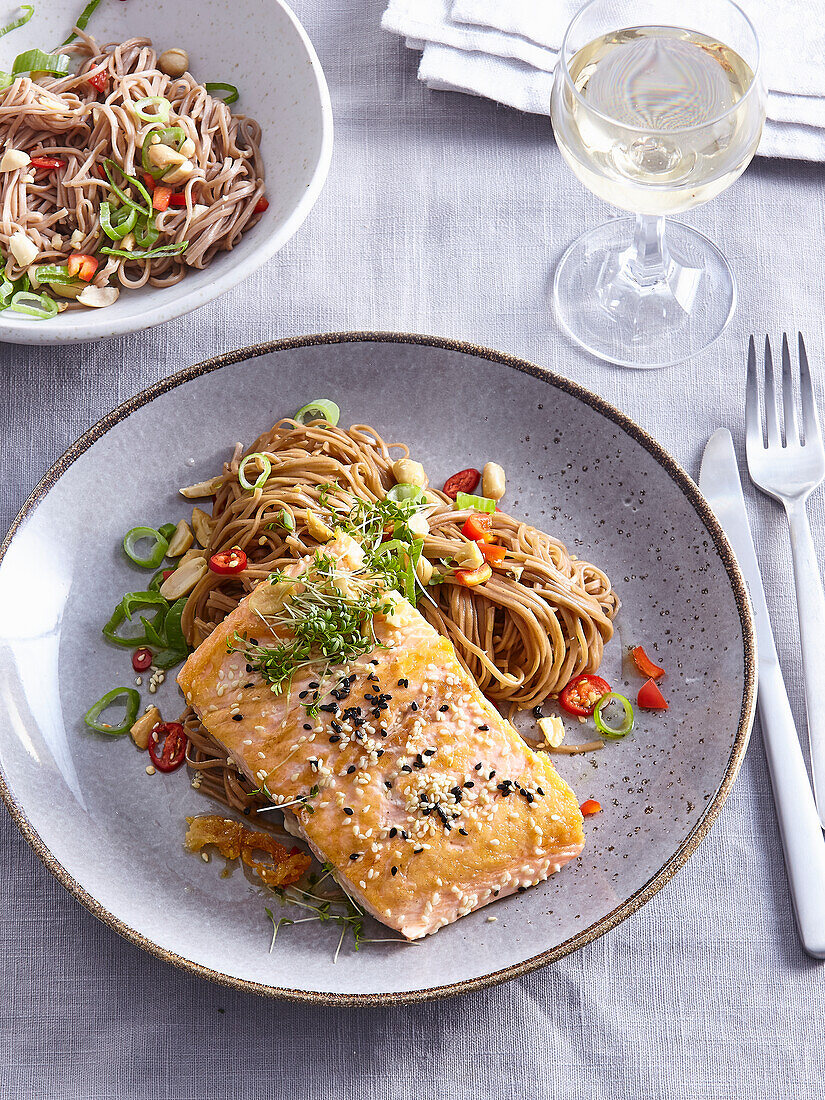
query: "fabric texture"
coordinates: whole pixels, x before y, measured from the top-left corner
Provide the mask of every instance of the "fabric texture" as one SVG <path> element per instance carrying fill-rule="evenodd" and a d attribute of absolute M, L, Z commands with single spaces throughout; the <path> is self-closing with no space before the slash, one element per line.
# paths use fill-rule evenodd
<path fill-rule="evenodd" d="M 336 1010 L 272 1001 L 218 987 L 168 966 L 123 941 L 65 893 L 30 850 L 5 812 L 0 810 L 0 1096 L 5 1100 L 414 1100 L 431 1097 L 476 1100 L 820 1100 L 825 1076 L 825 967 L 803 955 L 794 926 L 759 728 L 720 818 L 681 872 L 639 912 L 593 944 L 533 975 L 461 998 L 411 1007 Z M 547 294 L 554 264 L 572 238 L 614 214 L 576 181 L 557 153 L 547 120 L 465 96 L 433 94 L 416 81 L 416 61 L 398 38 L 379 31 L 380 3 L 336 5 L 300 0 L 295 5 L 326 67 L 336 119 L 336 143 L 329 183 L 303 229 L 262 271 L 216 302 L 168 325 L 109 342 L 54 349 L 0 345 L 0 527 L 4 532 L 37 480 L 78 435 L 126 397 L 189 363 L 248 344 L 290 335 L 347 329 L 416 331 L 464 339 L 520 355 L 589 386 L 633 417 L 697 477 L 702 446 L 719 425 L 730 426 L 742 457 L 745 354 L 748 334 L 804 330 L 822 409 L 825 405 L 825 319 L 823 315 L 825 195 L 820 167 L 786 161 L 756 161 L 732 188 L 685 218 L 720 244 L 737 272 L 741 300 L 730 328 L 713 349 L 680 367 L 642 373 L 618 369 L 588 357 L 567 342 L 553 317 Z M 745 485 L 780 655 L 798 723 L 805 726 L 789 541 L 780 509 Z M 825 494 L 819 491 L 810 506 L 815 539 L 825 557 Z M 427 402 L 412 380 L 398 400 Z"/>
<path fill-rule="evenodd" d="M 526 112 L 549 115 L 555 63 L 567 26 L 581 6 L 578 0 L 562 0 L 549 4 L 537 4 L 531 0 L 513 0 L 505 5 L 496 0 L 390 0 L 381 22 L 385 30 L 404 36 L 408 48 L 423 51 L 417 77 L 432 90 L 455 91 L 485 97 Z M 756 27 L 762 50 L 762 72 L 768 94 L 767 117 L 758 155 L 814 160 L 825 160 L 825 70 L 821 63 L 825 32 L 825 5 L 819 0 L 814 4 L 788 7 L 765 0 L 744 0 L 742 5 Z"/>

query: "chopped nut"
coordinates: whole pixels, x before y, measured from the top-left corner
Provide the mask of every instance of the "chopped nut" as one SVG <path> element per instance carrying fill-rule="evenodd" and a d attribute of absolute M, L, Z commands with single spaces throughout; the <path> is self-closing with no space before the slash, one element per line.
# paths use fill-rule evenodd
<path fill-rule="evenodd" d="M 119 290 L 115 287 L 100 287 L 89 285 L 78 295 L 77 300 L 82 304 L 91 307 L 100 308 L 112 305 L 119 298 Z"/>
<path fill-rule="evenodd" d="M 179 493 L 185 497 L 195 499 L 200 498 L 211 497 L 215 495 L 223 482 L 223 475 L 216 475 L 216 476 L 201 482 L 179 489 Z"/>
<path fill-rule="evenodd" d="M 561 718 L 557 716 L 542 717 L 538 720 L 538 724 L 547 745 L 556 748 L 562 744 L 565 736 L 565 730 Z"/>
<path fill-rule="evenodd" d="M 161 585 L 159 590 L 161 595 L 168 600 L 173 601 L 191 592 L 207 570 L 207 563 L 203 556 L 191 559 L 185 563 L 178 566 Z"/>
<path fill-rule="evenodd" d="M 38 257 L 38 248 L 27 236 L 23 231 L 18 230 L 12 234 L 9 240 L 9 247 L 16 261 L 20 267 L 26 267 L 32 263 Z"/>
<path fill-rule="evenodd" d="M 192 514 L 191 523 L 195 536 L 203 548 L 208 546 L 211 535 L 214 528 L 215 522 L 205 511 L 198 507 L 194 507 Z"/>
<path fill-rule="evenodd" d="M 30 157 L 26 152 L 14 149 L 7 149 L 0 160 L 0 173 L 8 173 L 27 166 L 30 162 Z"/>
<path fill-rule="evenodd" d="M 459 568 L 463 570 L 475 570 L 484 564 L 484 558 L 477 542 L 468 540 L 463 544 L 462 548 L 456 556 Z"/>
<path fill-rule="evenodd" d="M 433 565 L 427 558 L 421 555 L 415 565 L 415 572 L 418 579 L 424 587 L 428 585 L 433 573 Z"/>
<path fill-rule="evenodd" d="M 193 534 L 188 524 L 185 520 L 181 519 L 178 523 L 174 533 L 169 543 L 167 554 L 170 557 L 179 557 L 189 550 L 194 540 Z"/>
<path fill-rule="evenodd" d="M 428 484 L 428 479 L 422 464 L 407 458 L 397 459 L 393 464 L 392 471 L 397 483 L 413 485 L 426 488 Z"/>
<path fill-rule="evenodd" d="M 334 535 L 333 531 L 324 523 L 316 513 L 311 510 L 307 512 L 307 529 L 310 536 L 318 542 L 327 542 L 333 539 Z"/>
<path fill-rule="evenodd" d="M 499 500 L 504 496 L 506 484 L 505 479 L 505 473 L 502 467 L 498 464 L 494 462 L 487 462 L 483 468 L 482 481 L 482 492 L 484 496 L 495 501 Z"/>
<path fill-rule="evenodd" d="M 137 719 L 130 729 L 130 736 L 137 747 L 143 751 L 147 750 L 148 746 L 149 737 L 153 728 L 162 721 L 159 709 L 155 706 L 150 706 L 142 716 Z"/>
<path fill-rule="evenodd" d="M 189 58 L 188 54 L 184 49 L 178 48 L 171 48 L 162 52 L 158 59 L 158 66 L 161 71 L 167 75 L 173 77 L 180 77 L 189 69 Z"/>
<path fill-rule="evenodd" d="M 416 512 L 410 518 L 407 525 L 411 533 L 418 538 L 423 538 L 429 534 L 430 526 L 427 518 L 422 512 Z"/>

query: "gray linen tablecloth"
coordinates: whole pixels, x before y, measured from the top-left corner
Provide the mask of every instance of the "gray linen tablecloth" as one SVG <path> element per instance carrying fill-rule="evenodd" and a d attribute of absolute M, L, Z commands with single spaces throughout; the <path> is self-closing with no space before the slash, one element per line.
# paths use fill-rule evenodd
<path fill-rule="evenodd" d="M 45 1100 L 209 1100 L 226 1097 L 353 1100 L 639 1098 L 737 1100 L 743 1097 L 823 1097 L 825 1073 L 825 967 L 802 954 L 794 928 L 763 750 L 757 730 L 733 793 L 712 830 L 683 870 L 639 913 L 590 946 L 543 971 L 481 993 L 412 1008 L 339 1010 L 298 1006 L 228 991 L 175 970 L 121 940 L 64 892 L 29 849 L 6 814 L 0 814 L 0 1097 Z M 416 57 L 378 29 L 381 1 L 334 5 L 305 0 L 296 4 L 327 70 L 336 117 L 336 144 L 329 184 L 303 230 L 261 273 L 219 301 L 166 327 L 107 343 L 64 350 L 0 347 L 0 526 L 4 531 L 38 478 L 79 433 L 127 396 L 192 361 L 270 338 L 325 330 L 382 329 L 418 331 L 474 341 L 526 357 L 592 387 L 641 423 L 696 476 L 705 438 L 724 424 L 742 444 L 744 348 L 748 333 L 803 329 L 825 402 L 825 327 L 822 308 L 825 169 L 799 163 L 758 161 L 732 189 L 688 218 L 722 245 L 738 272 L 742 300 L 732 326 L 713 350 L 687 365 L 645 375 L 616 369 L 587 358 L 562 337 L 548 309 L 548 277 L 566 242 L 611 213 L 579 185 L 559 159 L 546 119 L 518 115 L 485 101 L 425 91 L 415 80 Z M 751 514 L 785 674 L 797 718 L 804 721 L 788 540 L 777 507 L 749 490 Z M 825 497 L 819 492 L 810 505 L 817 543 L 825 542 Z"/>

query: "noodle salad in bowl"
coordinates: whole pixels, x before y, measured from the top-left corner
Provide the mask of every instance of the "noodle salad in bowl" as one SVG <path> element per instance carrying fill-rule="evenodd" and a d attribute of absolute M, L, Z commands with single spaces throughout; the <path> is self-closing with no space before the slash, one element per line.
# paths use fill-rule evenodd
<path fill-rule="evenodd" d="M 62 44 L 48 51 L 37 44 L 10 56 L 7 35 L 32 38 L 41 6 L 22 5 L 0 32 L 5 48 L 0 71 L 0 339 L 53 343 L 115 335 L 165 321 L 208 301 L 252 272 L 277 250 L 300 224 L 321 188 L 328 164 L 331 140 L 327 89 L 310 44 L 287 8 L 266 5 L 276 44 L 272 85 L 262 97 L 253 95 L 260 80 L 253 65 L 231 63 L 241 49 L 240 30 L 264 5 L 245 0 L 232 18 L 239 37 L 209 35 L 191 25 L 172 33 L 173 16 L 158 35 L 158 19 L 139 1 L 90 0 Z M 276 110 L 279 56 L 283 55 L 282 75 L 294 80 L 296 42 L 303 47 L 305 98 L 291 96 L 290 107 Z M 274 176 L 266 179 L 266 148 L 280 137 L 308 156 L 284 157 L 280 141 Z M 203 14 L 206 25 L 222 5 L 205 3 Z M 50 31 L 44 18 L 36 42 Z"/>

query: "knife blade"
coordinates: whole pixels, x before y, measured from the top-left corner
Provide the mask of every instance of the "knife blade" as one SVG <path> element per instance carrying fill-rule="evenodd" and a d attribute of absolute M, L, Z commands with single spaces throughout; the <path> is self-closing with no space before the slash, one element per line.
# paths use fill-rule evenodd
<path fill-rule="evenodd" d="M 758 710 L 782 842 L 789 885 L 801 941 L 806 952 L 817 958 L 825 958 L 825 842 L 777 654 L 759 567 L 746 510 L 732 437 L 728 429 L 720 429 L 709 438 L 702 458 L 699 486 L 715 513 L 734 551 L 750 595 L 758 647 Z"/>

